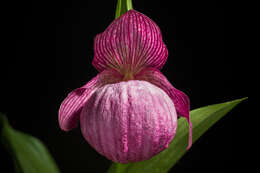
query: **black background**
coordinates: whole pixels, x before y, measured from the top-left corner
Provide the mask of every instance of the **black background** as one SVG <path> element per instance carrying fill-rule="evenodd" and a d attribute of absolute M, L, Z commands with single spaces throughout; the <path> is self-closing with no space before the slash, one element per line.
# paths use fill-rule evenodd
<path fill-rule="evenodd" d="M 81 86 L 98 73 L 91 64 L 93 56 L 93 40 L 95 35 L 105 30 L 114 18 L 116 0 L 93 1 L 45 1 L 40 2 L 23 1 L 10 3 L 5 7 L 6 12 L 3 17 L 7 24 L 3 23 L 2 28 L 6 30 L 1 34 L 7 37 L 2 48 L 1 65 L 1 100 L 0 111 L 8 115 L 9 120 L 12 126 L 39 138 L 45 143 L 54 157 L 62 172 L 67 173 L 106 172 L 111 162 L 95 152 L 83 138 L 79 128 L 67 133 L 60 130 L 58 125 L 57 114 L 60 104 L 68 92 Z M 185 92 L 190 97 L 192 109 L 211 104 L 223 102 L 247 96 L 245 65 L 239 54 L 239 35 L 234 27 L 234 21 L 236 21 L 236 14 L 230 12 L 230 8 L 226 3 L 217 1 L 184 1 L 178 2 L 172 1 L 142 0 L 133 0 L 134 8 L 152 18 L 160 27 L 169 52 L 168 60 L 162 71 L 171 83 L 177 88 Z M 233 171 L 234 160 L 239 160 L 239 150 L 235 147 L 241 142 L 236 133 L 243 134 L 243 127 L 235 121 L 243 119 L 246 115 L 247 101 L 233 110 L 213 127 L 197 142 L 193 146 L 171 171 L 176 173 L 189 171 L 200 172 L 209 172 L 209 168 L 216 171 Z M 13 164 L 10 157 L 0 146 L 0 157 L 5 160 L 1 164 L 1 169 L 6 169 L 6 172 L 13 172 Z"/>

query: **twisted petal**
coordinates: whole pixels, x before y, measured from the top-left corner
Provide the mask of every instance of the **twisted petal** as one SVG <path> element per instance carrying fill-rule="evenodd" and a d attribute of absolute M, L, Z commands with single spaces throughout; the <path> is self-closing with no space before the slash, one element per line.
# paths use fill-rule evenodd
<path fill-rule="evenodd" d="M 64 131 L 68 131 L 77 126 L 80 115 L 81 110 L 84 105 L 88 100 L 93 93 L 100 87 L 101 87 L 106 84 L 113 83 L 114 83 L 121 80 L 123 78 L 122 77 L 117 71 L 109 69 L 104 71 L 100 73 L 90 81 L 83 86 L 74 90 L 70 93 L 68 95 L 64 100 L 61 105 L 59 111 L 59 122 L 60 126 Z"/>
<path fill-rule="evenodd" d="M 139 80 L 143 80 L 148 81 L 153 84 L 164 90 L 172 100 L 175 106 L 177 112 L 179 116 L 182 116 L 186 118 L 189 124 L 189 140 L 187 149 L 189 149 L 191 147 L 192 143 L 192 124 L 190 120 L 189 109 L 190 111 L 190 103 L 189 99 L 187 95 L 181 91 L 173 87 L 171 84 L 163 74 L 158 70 L 154 68 L 146 68 L 141 71 L 135 76 L 135 79 Z"/>
<path fill-rule="evenodd" d="M 125 71 L 129 71 L 133 72 L 137 71 L 142 67 L 153 67 L 159 70 L 164 65 L 167 59 L 168 54 L 168 50 L 163 42 L 161 33 L 159 27 L 149 18 L 143 14 L 134 10 L 130 10 L 119 18 L 113 21 L 103 33 L 97 35 L 95 39 L 94 48 L 94 58 L 92 63 L 97 70 L 101 71 L 105 69 L 110 68 L 119 69 L 123 74 Z"/>

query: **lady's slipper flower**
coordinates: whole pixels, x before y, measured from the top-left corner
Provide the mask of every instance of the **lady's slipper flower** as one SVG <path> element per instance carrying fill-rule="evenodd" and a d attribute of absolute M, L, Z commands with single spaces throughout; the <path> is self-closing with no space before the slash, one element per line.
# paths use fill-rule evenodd
<path fill-rule="evenodd" d="M 100 73 L 90 81 L 83 86 L 71 92 L 61 104 L 59 112 L 59 122 L 61 129 L 68 131 L 77 126 L 79 119 L 80 122 L 82 134 L 92 147 L 112 161 L 122 163 L 135 162 L 148 159 L 167 148 L 169 144 L 175 136 L 177 125 L 177 116 L 183 116 L 188 120 L 190 133 L 189 137 L 188 148 L 190 148 L 192 141 L 192 129 L 189 114 L 189 98 L 182 92 L 173 87 L 163 74 L 159 71 L 166 62 L 168 55 L 168 50 L 163 42 L 161 33 L 159 27 L 149 18 L 143 14 L 134 10 L 130 10 L 117 19 L 112 22 L 104 32 L 96 36 L 94 46 L 94 59 L 92 64 Z"/>

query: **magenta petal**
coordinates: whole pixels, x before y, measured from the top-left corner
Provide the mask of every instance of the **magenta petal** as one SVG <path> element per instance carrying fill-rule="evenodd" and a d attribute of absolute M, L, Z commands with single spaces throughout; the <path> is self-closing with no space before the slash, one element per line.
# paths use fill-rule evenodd
<path fill-rule="evenodd" d="M 145 68 L 137 74 L 136 73 L 135 79 L 138 80 L 143 80 L 148 81 L 153 84 L 159 87 L 165 91 L 169 96 L 172 100 L 175 106 L 177 112 L 179 116 L 182 116 L 186 118 L 188 122 L 189 126 L 189 140 L 187 149 L 189 149 L 191 147 L 192 143 L 192 124 L 190 120 L 190 113 L 189 115 L 190 107 L 190 103 L 189 99 L 187 95 L 181 91 L 173 87 L 171 84 L 163 74 L 158 70 L 154 68 Z"/>
<path fill-rule="evenodd" d="M 128 81 L 105 85 L 97 90 L 96 91 L 82 109 L 80 119 L 82 134 L 92 147 L 93 147 L 101 154 L 105 156 L 112 161 L 122 163 L 135 162 L 149 159 L 153 156 L 166 149 L 174 137 L 177 129 L 177 115 L 174 104 L 168 95 L 160 88 L 146 81 L 130 80 Z"/>
<path fill-rule="evenodd" d="M 149 18 L 143 14 L 134 10 L 131 10 L 126 13 L 117 19 L 113 21 L 103 33 L 97 35 L 95 39 L 94 48 L 94 59 L 92 63 L 97 70 L 101 71 L 105 69 L 110 68 L 118 69 L 122 72 L 129 71 L 133 72 L 137 71 L 141 68 L 146 67 L 153 67 L 159 69 L 164 65 L 167 59 L 168 55 L 168 50 L 163 42 L 161 33 L 159 27 Z"/>
<path fill-rule="evenodd" d="M 67 131 L 68 131 L 77 126 L 79 119 L 81 110 L 83 106 L 87 101 L 92 94 L 100 87 L 108 83 L 113 83 L 118 81 L 121 80 L 122 76 L 117 72 L 113 70 L 105 70 L 99 74 L 90 81 L 80 88 L 78 88 L 74 90 L 70 93 L 68 95 L 61 104 L 59 111 L 59 123 L 62 130 Z"/>

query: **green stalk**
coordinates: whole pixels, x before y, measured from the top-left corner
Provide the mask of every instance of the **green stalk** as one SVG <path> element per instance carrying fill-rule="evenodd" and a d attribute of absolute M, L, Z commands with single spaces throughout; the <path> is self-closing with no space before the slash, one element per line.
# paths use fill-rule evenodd
<path fill-rule="evenodd" d="M 133 9 L 132 2 L 132 0 L 118 0 L 117 3 L 116 11 L 115 15 L 115 19 L 116 19 L 129 10 Z"/>

